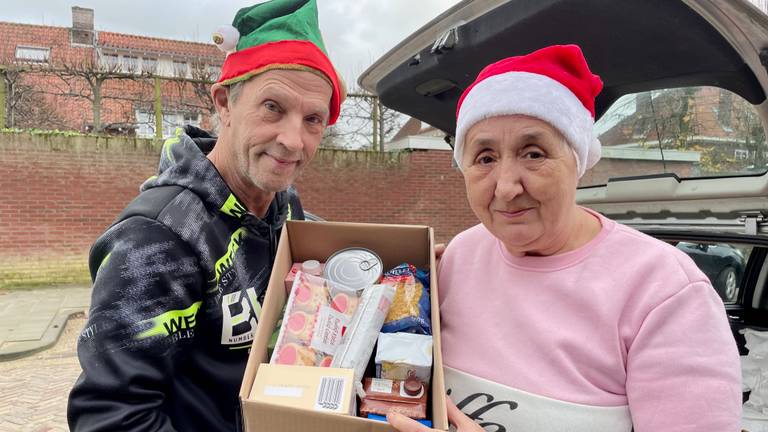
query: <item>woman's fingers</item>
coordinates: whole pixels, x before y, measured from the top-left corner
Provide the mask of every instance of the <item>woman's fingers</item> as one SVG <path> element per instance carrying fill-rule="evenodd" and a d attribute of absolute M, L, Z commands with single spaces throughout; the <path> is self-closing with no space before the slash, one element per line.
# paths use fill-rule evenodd
<path fill-rule="evenodd" d="M 388 413 L 387 416 L 387 420 L 397 431 L 402 432 L 431 432 L 435 430 L 428 428 L 422 424 L 401 414 L 397 413 Z"/>
<path fill-rule="evenodd" d="M 459 409 L 452 401 L 450 397 L 446 396 L 446 403 L 448 419 L 449 423 L 454 425 L 458 432 L 474 432 L 476 431 L 481 432 L 485 431 L 481 427 Z"/>
<path fill-rule="evenodd" d="M 441 244 L 436 244 L 434 249 L 435 251 L 435 255 L 438 260 L 440 259 L 442 255 L 445 250 L 446 246 L 444 243 L 439 243 Z"/>
<path fill-rule="evenodd" d="M 485 432 L 480 426 L 467 416 L 452 402 L 450 398 L 446 396 L 446 403 L 448 419 L 449 423 L 455 426 L 458 432 Z M 435 429 L 428 428 L 420 423 L 401 414 L 397 413 L 389 413 L 386 420 L 399 432 L 435 432 Z"/>

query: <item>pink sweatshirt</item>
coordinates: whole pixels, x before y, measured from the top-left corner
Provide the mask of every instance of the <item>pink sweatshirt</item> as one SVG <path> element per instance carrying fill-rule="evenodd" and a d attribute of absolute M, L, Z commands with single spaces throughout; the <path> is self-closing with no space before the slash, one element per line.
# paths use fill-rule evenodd
<path fill-rule="evenodd" d="M 447 248 L 441 262 L 439 280 L 443 352 L 447 384 L 454 402 L 466 413 L 492 430 L 571 431 L 610 431 L 661 432 L 671 431 L 730 432 L 739 430 L 741 410 L 740 358 L 721 302 L 707 278 L 686 254 L 674 247 L 596 214 L 604 227 L 595 239 L 575 251 L 548 257 L 514 257 L 480 224 L 458 235 Z"/>

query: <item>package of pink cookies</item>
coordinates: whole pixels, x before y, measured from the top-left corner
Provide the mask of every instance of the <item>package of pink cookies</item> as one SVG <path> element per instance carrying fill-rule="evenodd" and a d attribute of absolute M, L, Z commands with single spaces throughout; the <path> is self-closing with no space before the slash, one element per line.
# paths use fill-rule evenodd
<path fill-rule="evenodd" d="M 279 364 L 329 367 L 349 323 L 357 308 L 362 290 L 357 290 L 299 271 L 296 275 L 286 306 L 276 345 L 269 363 Z"/>

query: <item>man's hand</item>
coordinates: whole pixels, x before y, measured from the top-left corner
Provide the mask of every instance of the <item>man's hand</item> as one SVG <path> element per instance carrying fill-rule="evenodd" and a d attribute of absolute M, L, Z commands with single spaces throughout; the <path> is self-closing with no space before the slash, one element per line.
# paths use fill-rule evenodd
<path fill-rule="evenodd" d="M 484 432 L 484 429 L 458 409 L 452 401 L 446 395 L 446 404 L 449 423 L 456 427 L 457 432 Z M 401 414 L 395 413 L 391 413 L 387 415 L 387 420 L 398 432 L 429 432 L 438 431 L 435 429 L 431 429 Z"/>

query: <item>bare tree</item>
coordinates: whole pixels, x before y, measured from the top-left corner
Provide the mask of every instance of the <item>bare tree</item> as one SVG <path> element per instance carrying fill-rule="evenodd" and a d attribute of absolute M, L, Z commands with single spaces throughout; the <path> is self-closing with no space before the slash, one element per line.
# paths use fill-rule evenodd
<path fill-rule="evenodd" d="M 371 149 L 377 151 L 383 150 L 383 144 L 394 136 L 406 120 L 405 116 L 382 105 L 377 96 L 360 91 L 349 93 L 342 107 L 339 119 L 335 125 L 327 129 L 323 141 L 323 147 L 345 148 L 349 149 L 356 148 Z"/>
<path fill-rule="evenodd" d="M 761 120 L 754 107 L 750 105 L 747 101 L 729 94 L 730 97 L 734 99 L 732 103 L 733 129 L 741 141 L 744 148 L 748 153 L 746 160 L 748 165 L 757 170 L 765 169 L 767 160 L 766 159 L 766 137 L 764 128 Z"/>
<path fill-rule="evenodd" d="M 167 106 L 178 111 L 184 112 L 213 114 L 216 111 L 210 96 L 210 87 L 216 78 L 214 71 L 207 64 L 208 62 L 201 58 L 197 58 L 190 61 L 188 70 L 177 69 L 174 71 L 175 76 L 169 79 L 173 92 L 170 98 L 167 98 Z"/>
<path fill-rule="evenodd" d="M 57 78 L 48 93 L 57 97 L 80 99 L 87 101 L 91 107 L 93 121 L 93 131 L 97 133 L 103 130 L 102 117 L 103 103 L 105 99 L 112 99 L 129 103 L 146 102 L 142 92 L 127 93 L 118 88 L 113 88 L 111 92 L 107 91 L 105 84 L 120 81 L 140 81 L 142 78 L 135 63 L 121 63 L 117 61 L 117 56 L 104 56 L 99 59 L 92 56 L 83 56 L 82 58 L 63 60 L 47 68 L 40 69 L 41 73 Z"/>
<path fill-rule="evenodd" d="M 65 122 L 58 114 L 54 105 L 39 86 L 34 85 L 34 80 L 30 79 L 32 74 L 40 67 L 33 64 L 18 64 L 13 60 L 0 62 L 0 83 L 3 87 L 4 103 L 4 123 L 6 127 L 15 128 L 33 128 L 52 129 L 65 127 Z"/>
<path fill-rule="evenodd" d="M 738 171 L 752 167 L 764 167 L 766 160 L 765 135 L 760 118 L 752 105 L 729 91 L 710 87 L 689 87 L 640 93 L 621 101 L 606 114 L 606 119 L 601 121 L 613 122 L 614 126 L 600 136 L 604 144 L 637 144 L 645 148 L 658 149 L 666 172 L 665 150 L 695 151 L 700 153 L 700 173 L 707 175 Z"/>

